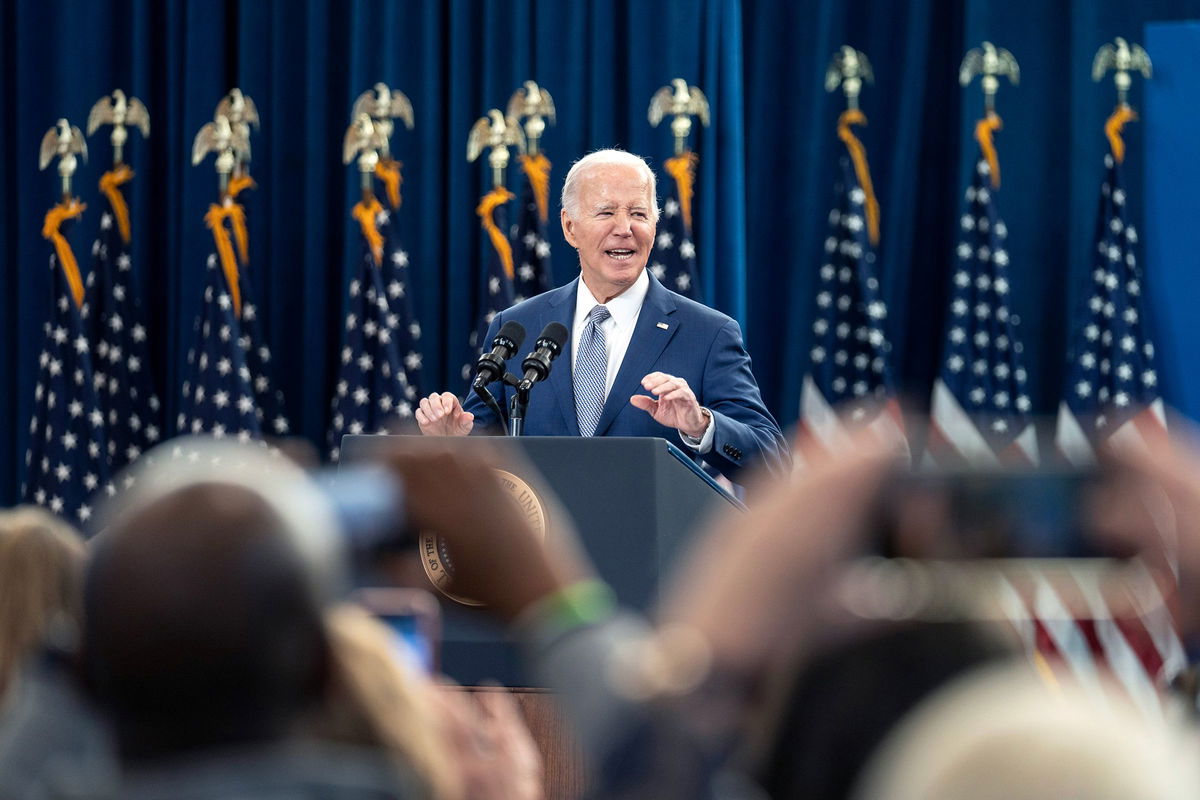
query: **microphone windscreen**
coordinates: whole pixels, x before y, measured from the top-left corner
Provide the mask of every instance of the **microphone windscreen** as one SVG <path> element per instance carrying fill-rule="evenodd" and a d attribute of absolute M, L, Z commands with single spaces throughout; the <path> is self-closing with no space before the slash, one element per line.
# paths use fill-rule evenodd
<path fill-rule="evenodd" d="M 561 349 L 569 337 L 569 331 L 564 325 L 558 322 L 551 322 L 544 328 L 539 337 L 539 342 L 542 340 L 548 340 L 554 343 L 557 347 L 557 349 Z"/>
<path fill-rule="evenodd" d="M 505 338 L 513 342 L 513 351 L 518 350 L 522 345 L 526 336 L 526 332 L 523 326 L 518 322 L 511 320 L 504 323 L 498 333 L 496 339 Z"/>

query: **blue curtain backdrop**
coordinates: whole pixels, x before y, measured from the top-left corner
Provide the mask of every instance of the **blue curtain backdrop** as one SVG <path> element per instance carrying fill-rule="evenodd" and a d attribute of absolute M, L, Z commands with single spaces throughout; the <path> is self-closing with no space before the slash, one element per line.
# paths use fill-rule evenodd
<path fill-rule="evenodd" d="M 255 190 L 245 197 L 251 237 L 250 269 L 289 414 L 297 431 L 320 443 L 327 427 L 345 284 L 357 247 L 348 211 L 356 196 L 356 173 L 340 163 L 341 141 L 355 96 L 380 80 L 411 97 L 418 127 L 396 132 L 392 150 L 405 165 L 399 232 L 408 247 L 429 382 L 459 391 L 456 369 L 473 321 L 472 298 L 485 260 L 474 205 L 488 183 L 482 166 L 464 161 L 467 130 L 488 107 L 502 107 L 520 82 L 531 77 L 552 92 L 559 114 L 543 145 L 554 166 L 551 214 L 569 162 L 591 149 L 617 145 L 650 157 L 658 169 L 671 150 L 669 131 L 650 129 L 645 114 L 651 94 L 675 76 L 703 87 L 713 107 L 712 126 L 694 136 L 701 157 L 697 217 L 701 282 L 705 300 L 742 321 L 766 401 L 784 423 L 793 421 L 809 342 L 814 288 L 840 143 L 833 128 L 843 100 L 822 90 L 824 71 L 832 51 L 845 42 L 869 54 L 877 77 L 862 98 L 871 125 L 862 131 L 882 208 L 880 270 L 902 387 L 920 405 L 935 373 L 960 197 L 974 145 L 970 135 L 982 104 L 977 86 L 962 92 L 955 81 L 962 54 L 985 38 L 1011 50 L 1022 65 L 1022 85 L 1001 88 L 998 105 L 1005 125 L 997 140 L 1005 181 L 1000 202 L 1010 230 L 1015 309 L 1023 318 L 1035 410 L 1050 413 L 1058 401 L 1069 310 L 1087 261 L 1104 142 L 1101 127 L 1114 99 L 1110 83 L 1094 86 L 1088 74 L 1095 49 L 1118 34 L 1141 41 L 1146 22 L 1200 17 L 1200 0 L 1059 0 L 1026 4 L 988 0 L 669 0 L 641 4 L 620 0 L 354 0 L 7 0 L 0 5 L 0 253 L 6 279 L 0 349 L 0 505 L 15 501 L 23 463 L 41 333 L 50 300 L 49 244 L 40 237 L 41 217 L 56 198 L 57 176 L 36 170 L 41 135 L 62 115 L 83 127 L 91 103 L 118 86 L 145 101 L 154 122 L 149 141 L 134 134 L 126 156 L 138 175 L 130 192 L 136 284 L 148 311 L 158 389 L 172 421 L 211 238 L 201 219 L 216 190 L 211 160 L 194 169 L 189 162 L 192 138 L 229 87 L 239 86 L 257 102 L 264 126 L 253 138 Z M 104 205 L 95 183 L 112 158 L 106 132 L 89 140 L 91 161 L 76 174 L 76 192 L 90 207 L 70 238 L 83 266 Z M 554 276 L 563 284 L 578 271 L 553 222 Z M 1142 141 L 1136 125 L 1130 131 L 1129 185 L 1142 186 Z"/>

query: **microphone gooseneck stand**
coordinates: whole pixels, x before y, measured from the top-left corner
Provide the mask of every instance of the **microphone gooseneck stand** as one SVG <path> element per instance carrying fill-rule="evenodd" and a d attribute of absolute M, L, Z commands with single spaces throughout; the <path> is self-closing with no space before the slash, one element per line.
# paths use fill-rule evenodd
<path fill-rule="evenodd" d="M 498 420 L 504 421 L 506 417 L 503 409 L 495 398 L 486 385 L 473 385 L 473 391 L 496 416 Z"/>
<path fill-rule="evenodd" d="M 503 380 L 507 384 L 517 389 L 510 403 L 509 424 L 508 435 L 513 436 L 523 436 L 525 416 L 529 401 L 530 391 L 532 384 L 519 379 L 511 373 L 506 373 Z"/>

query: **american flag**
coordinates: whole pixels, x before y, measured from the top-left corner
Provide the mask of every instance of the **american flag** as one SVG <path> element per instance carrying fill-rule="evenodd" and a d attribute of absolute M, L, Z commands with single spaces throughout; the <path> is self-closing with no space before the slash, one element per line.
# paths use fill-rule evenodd
<path fill-rule="evenodd" d="M 513 232 L 513 242 L 515 270 L 515 301 L 519 302 L 554 287 L 551 267 L 550 250 L 546 228 L 548 219 L 550 163 L 543 153 L 534 155 L 520 155 L 519 160 L 527 181 L 522 192 L 518 223 Z"/>
<path fill-rule="evenodd" d="M 141 308 L 131 289 L 132 268 L 128 211 L 119 186 L 134 177 L 129 167 L 120 167 L 104 175 L 101 190 L 109 198 L 110 208 L 101 215 L 99 234 L 92 247 L 92 270 L 87 282 L 91 308 L 90 321 L 94 358 L 94 384 L 107 424 L 106 436 L 110 471 L 114 475 L 143 452 L 157 444 L 162 436 L 162 408 L 150 374 L 147 330 Z"/>
<path fill-rule="evenodd" d="M 1142 290 L 1142 275 L 1136 259 L 1137 229 L 1126 217 L 1127 195 L 1119 162 L 1109 153 L 1104 160 L 1106 175 L 1101 186 L 1088 295 L 1075 320 L 1074 333 L 1067 352 L 1067 379 L 1059 409 L 1056 441 L 1059 451 L 1074 464 L 1093 463 L 1095 447 L 1110 440 L 1116 446 L 1134 446 L 1148 439 L 1164 437 L 1166 428 L 1163 404 L 1159 392 L 1154 346 L 1147 330 Z"/>
<path fill-rule="evenodd" d="M 383 260 L 379 271 L 389 311 L 385 319 L 401 361 L 401 380 L 405 387 L 404 399 L 413 403 L 422 393 L 422 377 L 423 355 L 419 346 L 422 330 L 413 308 L 408 252 L 403 248 L 395 218 L 395 212 L 382 209 L 377 218 L 377 228 L 383 240 Z"/>
<path fill-rule="evenodd" d="M 940 372 L 934 384 L 931 420 L 927 453 L 934 462 L 942 464 L 967 463 L 981 465 L 1038 463 L 1036 432 L 1030 417 L 1031 402 L 1027 393 L 1027 373 L 1023 363 L 1017 318 L 1010 310 L 1009 256 L 1005 246 L 1007 230 L 995 204 L 998 187 L 994 155 L 984 155 L 990 151 L 990 135 L 987 148 L 981 137 L 981 152 L 965 194 L 966 206 L 960 220 L 960 230 Z"/>
<path fill-rule="evenodd" d="M 1127 194 L 1117 153 L 1124 150 L 1118 137 L 1113 152 L 1104 156 L 1105 177 L 1101 183 L 1089 285 L 1090 289 L 1074 321 L 1074 336 L 1067 349 L 1067 381 L 1059 409 L 1056 446 L 1065 459 L 1081 467 L 1095 462 L 1096 448 L 1105 443 L 1120 447 L 1144 447 L 1148 441 L 1166 437 L 1166 421 L 1158 386 L 1154 347 L 1148 333 L 1142 295 L 1142 276 L 1135 256 L 1138 238 L 1135 226 L 1127 218 Z M 1187 665 L 1183 649 L 1166 608 L 1134 620 L 1113 620 L 1102 603 L 1095 603 L 1095 618 L 1074 626 L 1064 621 L 1043 644 L 1046 651 L 1059 654 L 1077 673 L 1084 669 L 1088 656 L 1106 664 L 1131 696 L 1145 707 L 1157 702 L 1156 692 Z M 1159 597 L 1173 594 L 1174 586 L 1163 586 Z"/>
<path fill-rule="evenodd" d="M 1129 562 L 1119 588 L 1112 578 L 1082 566 L 1049 572 L 1029 569 L 1023 576 L 1012 570 L 997 585 L 999 603 L 1031 658 L 1038 664 L 1053 669 L 1088 689 L 1099 690 L 1102 677 L 1111 677 L 1137 707 L 1150 716 L 1163 715 L 1163 692 L 1174 677 L 1187 667 L 1187 657 L 1174 627 L 1172 615 L 1163 598 L 1171 592 L 1163 592 L 1162 581 L 1137 562 Z"/>
<path fill-rule="evenodd" d="M 845 447 L 849 430 L 869 427 L 884 441 L 901 445 L 905 442 L 899 405 L 895 398 L 891 369 L 891 346 L 885 331 L 887 308 L 881 296 L 866 209 L 868 197 L 847 155 L 840 159 L 840 176 L 835 188 L 835 201 L 829 215 L 829 235 L 824 244 L 825 258 L 821 267 L 809 367 L 803 383 L 801 395 L 801 422 L 815 444 L 832 452 Z"/>
<path fill-rule="evenodd" d="M 651 273 L 667 287 L 689 298 L 699 299 L 700 288 L 697 281 L 696 258 L 693 231 L 693 219 L 695 176 L 698 157 L 694 152 L 686 151 L 668 160 L 664 164 L 667 174 L 671 177 L 669 195 L 663 206 L 662 217 L 650 266 Z"/>
<path fill-rule="evenodd" d="M 113 493 L 108 470 L 104 418 L 94 382 L 89 341 L 84 324 L 89 312 L 83 302 L 83 287 L 75 260 L 65 237 L 69 221 L 83 210 L 82 204 L 73 199 L 54 208 L 48 215 L 44 235 L 55 242 L 55 252 L 48 261 L 53 275 L 53 305 L 44 328 L 44 338 L 38 361 L 39 370 L 22 493 L 24 501 L 36 503 L 75 525 L 86 524 L 93 514 L 93 494 L 101 488 Z"/>
<path fill-rule="evenodd" d="M 483 227 L 487 231 L 490 248 L 487 273 L 480 285 L 476 307 L 479 317 L 475 330 L 469 336 L 467 357 L 461 370 L 462 380 L 470 382 L 477 359 L 485 344 L 483 340 L 494 316 L 514 304 L 514 274 L 511 244 L 503 232 L 507 229 L 505 217 L 505 204 L 515 197 L 504 187 L 496 187 L 483 197 L 476 210 Z"/>
<path fill-rule="evenodd" d="M 251 283 L 244 268 L 238 271 L 242 297 L 241 336 L 247 365 L 252 375 L 252 386 L 263 432 L 267 435 L 282 436 L 288 434 L 290 427 L 284 409 L 284 399 L 282 391 L 273 385 L 271 378 L 271 355 L 259 316 L 258 307 L 253 300 Z"/>
<path fill-rule="evenodd" d="M 248 270 L 249 253 L 248 236 L 244 207 L 235 201 L 242 192 L 257 187 L 248 172 L 248 163 L 242 163 L 229 181 L 227 192 L 228 199 L 224 206 L 225 210 L 238 212 L 225 216 L 232 229 L 240 258 L 237 269 L 240 299 L 240 321 L 246 356 L 246 363 L 251 372 L 254 395 L 263 434 L 281 436 L 289 433 L 289 424 L 284 411 L 285 404 L 282 391 L 273 387 L 270 367 L 271 355 L 259 316 L 259 309 L 253 298 L 253 289 Z M 224 224 L 219 218 L 213 228 L 215 237 L 219 229 L 225 231 Z"/>
<path fill-rule="evenodd" d="M 187 377 L 182 387 L 182 401 L 177 423 L 178 433 L 210 434 L 216 438 L 234 437 L 243 442 L 262 437 L 262 414 L 255 402 L 254 380 L 248 362 L 249 340 L 243 333 L 229 284 L 217 254 L 213 252 L 207 259 L 207 277 L 202 306 L 194 327 L 195 342 L 188 354 Z"/>
<path fill-rule="evenodd" d="M 390 306 L 392 299 L 407 300 L 402 284 L 400 294 L 392 295 L 385 284 L 382 268 L 399 251 L 381 246 L 377 254 L 365 229 L 362 238 L 362 253 L 349 285 L 339 371 L 332 404 L 332 415 L 329 437 L 331 458 L 336 461 L 340 455 L 340 445 L 343 434 L 387 433 L 391 422 L 412 416 L 412 404 L 417 392 L 409 381 L 394 332 L 401 326 Z M 372 197 L 371 205 L 360 203 L 354 216 L 386 223 L 386 213 Z M 415 365 L 419 371 L 419 357 Z"/>

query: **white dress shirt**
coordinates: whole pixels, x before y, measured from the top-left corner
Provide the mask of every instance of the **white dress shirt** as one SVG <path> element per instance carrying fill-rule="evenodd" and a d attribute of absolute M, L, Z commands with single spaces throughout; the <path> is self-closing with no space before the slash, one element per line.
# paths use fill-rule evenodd
<path fill-rule="evenodd" d="M 625 357 L 649 287 L 649 277 L 644 270 L 629 288 L 604 304 L 610 312 L 610 317 L 599 325 L 605 335 L 607 358 L 605 381 L 605 400 L 612 387 Z M 573 368 L 578 357 L 580 338 L 588 322 L 588 317 L 592 309 L 601 303 L 588 288 L 580 275 L 574 319 L 571 331 Z M 713 419 L 710 412 L 708 425 L 704 434 L 700 439 L 694 439 L 680 431 L 680 437 L 685 444 L 701 453 L 706 453 L 711 449 L 714 429 Z"/>

